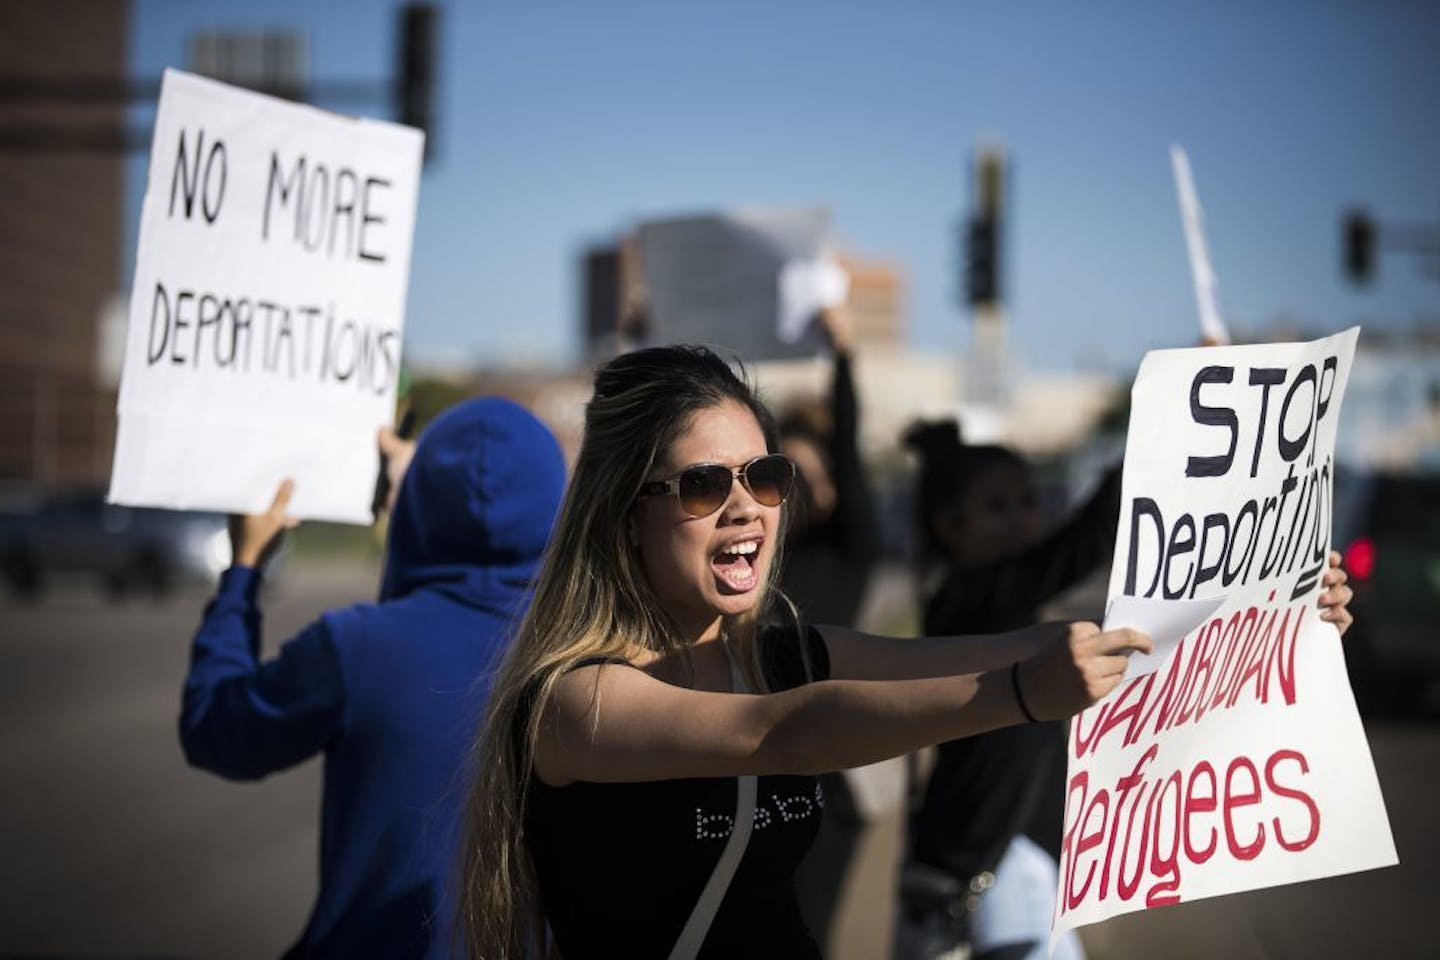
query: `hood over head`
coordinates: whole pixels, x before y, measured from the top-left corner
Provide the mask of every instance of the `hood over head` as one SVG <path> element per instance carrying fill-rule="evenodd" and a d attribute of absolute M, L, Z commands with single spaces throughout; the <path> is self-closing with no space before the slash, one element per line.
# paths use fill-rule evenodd
<path fill-rule="evenodd" d="M 425 429 L 400 487 L 390 525 L 380 600 L 393 600 L 419 590 L 438 590 L 469 604 L 509 615 L 533 578 L 560 504 L 566 480 L 565 462 L 556 439 L 540 421 L 520 406 L 501 397 L 471 398 L 445 412 Z"/>

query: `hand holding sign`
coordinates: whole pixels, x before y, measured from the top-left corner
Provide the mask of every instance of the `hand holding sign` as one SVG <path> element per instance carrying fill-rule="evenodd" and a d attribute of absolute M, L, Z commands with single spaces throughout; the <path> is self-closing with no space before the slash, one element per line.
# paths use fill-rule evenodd
<path fill-rule="evenodd" d="M 1320 619 L 1336 624 L 1338 632 L 1343 635 L 1354 622 L 1353 616 L 1348 609 L 1348 603 L 1353 597 L 1353 590 L 1347 586 L 1348 575 L 1341 565 L 1342 558 L 1339 552 L 1331 550 L 1328 559 L 1329 567 L 1321 580 L 1324 589 L 1317 600 L 1321 609 Z"/>
<path fill-rule="evenodd" d="M 386 512 L 392 512 L 405 474 L 415 453 L 416 441 L 409 439 L 408 425 L 414 422 L 409 412 L 399 432 L 388 427 L 381 427 L 376 437 L 385 472 L 386 481 L 380 506 Z"/>
<path fill-rule="evenodd" d="M 816 323 L 832 352 L 839 353 L 848 352 L 853 344 L 853 332 L 847 309 L 843 303 L 821 308 L 816 317 Z"/>
<path fill-rule="evenodd" d="M 1103 632 L 1093 623 L 1077 622 L 1069 625 L 1068 632 L 1019 665 L 1016 677 L 1017 693 L 1026 709 L 1037 721 L 1065 719 L 1090 706 L 1109 694 L 1124 678 L 1128 654 L 1138 651 L 1148 653 L 1151 648 L 1150 638 L 1136 630 L 1124 629 Z"/>
<path fill-rule="evenodd" d="M 795 343 L 801 339 L 813 321 L 820 317 L 822 325 L 824 313 L 844 306 L 849 294 L 849 276 L 831 256 L 823 255 L 817 257 L 787 261 L 781 269 L 779 279 L 779 315 L 777 325 L 777 335 L 784 343 Z"/>
<path fill-rule="evenodd" d="M 1184 638 L 1206 622 L 1224 602 L 1224 596 L 1191 600 L 1169 600 L 1122 595 L 1111 598 L 1107 606 L 1104 624 L 1105 629 L 1129 628 L 1143 632 L 1151 637 L 1153 644 L 1151 652 L 1132 657 L 1126 671 L 1126 676 L 1132 679 L 1161 668 Z"/>
<path fill-rule="evenodd" d="M 288 513 L 295 486 L 293 480 L 287 479 L 280 484 L 268 509 L 260 514 L 232 514 L 229 519 L 233 564 L 258 569 L 263 568 L 278 548 L 286 531 L 296 528 L 301 522 Z"/>

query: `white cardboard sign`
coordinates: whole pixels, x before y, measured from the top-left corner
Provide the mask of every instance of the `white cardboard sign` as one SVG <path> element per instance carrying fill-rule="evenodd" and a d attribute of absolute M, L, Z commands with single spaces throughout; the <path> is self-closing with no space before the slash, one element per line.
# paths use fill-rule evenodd
<path fill-rule="evenodd" d="M 1316 342 L 1155 351 L 1145 356 L 1134 386 L 1110 597 L 1164 604 L 1221 599 L 1151 672 L 1131 669 L 1113 694 L 1072 720 L 1068 740 L 1068 775 L 1054 933 L 1128 912 L 1229 893 L 1393 865 L 1398 860 L 1374 767 L 1349 685 L 1338 631 L 1318 617 L 1317 598 L 1330 544 L 1336 422 L 1355 351 L 1358 328 Z"/>
<path fill-rule="evenodd" d="M 421 132 L 389 123 L 339 116 L 168 69 L 163 80 L 143 209 L 118 405 L 119 422 L 109 500 L 134 505 L 249 513 L 266 508 L 283 477 L 297 481 L 291 512 L 301 518 L 367 523 L 379 463 L 374 433 L 393 417 L 423 142 Z"/>

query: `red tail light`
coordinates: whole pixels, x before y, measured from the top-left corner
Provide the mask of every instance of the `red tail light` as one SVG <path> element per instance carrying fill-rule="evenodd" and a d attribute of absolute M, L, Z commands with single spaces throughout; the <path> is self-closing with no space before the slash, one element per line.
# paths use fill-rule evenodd
<path fill-rule="evenodd" d="M 1375 558 L 1375 548 L 1373 540 L 1367 537 L 1361 537 L 1350 543 L 1343 552 L 1343 563 L 1350 576 L 1354 579 L 1360 581 L 1368 580 L 1374 572 Z"/>

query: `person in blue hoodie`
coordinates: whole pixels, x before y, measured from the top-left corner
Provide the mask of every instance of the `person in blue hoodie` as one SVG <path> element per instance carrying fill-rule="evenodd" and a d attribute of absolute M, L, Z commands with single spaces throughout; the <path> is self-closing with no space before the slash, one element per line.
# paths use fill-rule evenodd
<path fill-rule="evenodd" d="M 253 780 L 324 753 L 319 893 L 306 928 L 287 957 L 437 957 L 450 955 L 451 903 L 448 890 L 456 844 L 465 759 L 488 693 L 488 677 L 524 604 L 563 494 L 566 467 L 556 440 L 536 418 L 506 399 L 483 398 L 464 402 L 439 417 L 422 435 L 399 488 L 391 519 L 380 601 L 328 611 L 284 645 L 276 658 L 261 663 L 258 595 L 264 563 L 292 521 L 285 514 L 293 486 L 286 480 L 267 513 L 231 519 L 235 563 L 224 574 L 194 640 L 180 720 L 180 739 L 188 762 L 231 780 Z"/>

